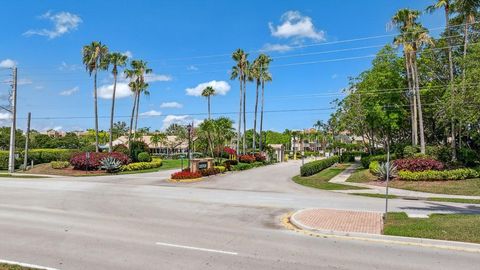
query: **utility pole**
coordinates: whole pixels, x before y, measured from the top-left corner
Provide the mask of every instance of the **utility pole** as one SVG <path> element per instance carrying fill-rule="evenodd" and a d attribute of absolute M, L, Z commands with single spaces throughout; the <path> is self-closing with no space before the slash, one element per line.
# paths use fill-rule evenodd
<path fill-rule="evenodd" d="M 30 127 L 31 119 L 31 112 L 28 113 L 27 122 L 26 139 L 25 143 L 24 158 L 24 163 L 23 170 L 26 170 L 27 168 L 28 162 L 28 158 L 29 140 Z"/>
<path fill-rule="evenodd" d="M 10 136 L 9 160 L 9 162 L 8 169 L 9 173 L 14 173 L 15 169 L 15 143 L 16 121 L 16 112 L 17 90 L 17 69 L 15 66 L 13 69 L 13 81 L 12 85 L 11 104 L 11 110 L 12 120 Z"/>

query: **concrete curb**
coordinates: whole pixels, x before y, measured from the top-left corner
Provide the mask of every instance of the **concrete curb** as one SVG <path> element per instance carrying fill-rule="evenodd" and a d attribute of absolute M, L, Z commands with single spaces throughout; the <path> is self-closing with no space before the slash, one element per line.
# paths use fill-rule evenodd
<path fill-rule="evenodd" d="M 380 243 L 404 245 L 409 246 L 416 246 L 430 248 L 459 251 L 476 253 L 480 253 L 480 244 L 471 243 L 454 241 L 438 240 L 434 239 L 418 238 L 397 236 L 370 234 L 366 233 L 348 232 L 329 230 L 325 230 L 312 228 L 303 224 L 295 218 L 297 214 L 310 209 L 303 209 L 292 214 L 288 219 L 290 223 L 298 229 L 298 231 L 306 233 L 313 236 L 329 238 L 336 238 L 350 240 L 367 241 Z"/>

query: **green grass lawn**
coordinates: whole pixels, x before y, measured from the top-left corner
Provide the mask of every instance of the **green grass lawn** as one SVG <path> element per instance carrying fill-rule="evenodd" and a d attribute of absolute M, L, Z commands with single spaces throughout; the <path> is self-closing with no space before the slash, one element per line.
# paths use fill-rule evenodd
<path fill-rule="evenodd" d="M 5 173 L 0 173 L 0 178 L 47 178 L 45 177 L 41 176 L 37 176 L 21 175 L 12 175 L 7 173 L 3 174 Z"/>
<path fill-rule="evenodd" d="M 435 239 L 467 242 L 480 243 L 480 220 L 480 215 L 456 214 L 433 214 L 427 219 L 410 218 L 404 213 L 389 213 L 384 228 L 384 234 L 389 235 L 413 237 Z"/>
<path fill-rule="evenodd" d="M 179 169 L 181 168 L 181 160 L 162 160 L 162 166 L 158 168 L 147 169 L 143 170 L 133 171 L 129 171 L 119 172 L 119 174 L 136 174 L 145 173 L 156 172 L 164 170 Z M 183 162 L 184 167 L 186 167 L 188 162 L 189 161 L 185 160 Z"/>
<path fill-rule="evenodd" d="M 425 192 L 441 194 L 464 195 L 476 196 L 480 196 L 480 177 L 475 179 L 471 179 L 454 181 L 401 181 L 395 180 L 390 182 L 390 187 L 404 189 L 408 190 Z"/>
<path fill-rule="evenodd" d="M 480 204 L 480 199 L 465 199 L 457 198 L 428 198 L 427 201 L 447 202 L 459 203 L 472 204 Z"/>
<path fill-rule="evenodd" d="M 378 194 L 362 193 L 351 193 L 349 194 L 355 195 L 368 197 L 377 198 L 384 198 L 384 200 L 387 196 L 384 194 Z M 399 197 L 398 196 L 392 195 L 388 195 L 389 200 L 390 199 L 394 199 Z"/>
<path fill-rule="evenodd" d="M 36 270 L 36 268 L 30 268 L 16 265 L 6 264 L 0 263 L 0 270 Z"/>
<path fill-rule="evenodd" d="M 378 180 L 377 179 L 377 177 L 371 174 L 368 169 L 360 168 L 359 167 L 347 180 L 347 182 L 362 183 L 370 182 Z"/>
<path fill-rule="evenodd" d="M 361 189 L 365 188 L 344 185 L 335 183 L 329 183 L 328 181 L 346 169 L 350 164 L 338 164 L 338 165 L 330 167 L 314 175 L 307 177 L 295 176 L 292 180 L 299 184 L 310 187 L 327 190 L 344 190 Z"/>

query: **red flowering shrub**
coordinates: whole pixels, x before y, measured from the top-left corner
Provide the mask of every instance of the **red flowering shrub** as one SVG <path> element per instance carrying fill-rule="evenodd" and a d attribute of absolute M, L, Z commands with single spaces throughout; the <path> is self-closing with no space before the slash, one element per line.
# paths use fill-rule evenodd
<path fill-rule="evenodd" d="M 235 149 L 233 149 L 229 147 L 225 147 L 224 150 L 224 152 L 230 155 L 235 155 L 237 154 Z"/>
<path fill-rule="evenodd" d="M 256 157 L 253 155 L 241 155 L 238 157 L 240 162 L 245 163 L 252 163 L 256 161 Z"/>
<path fill-rule="evenodd" d="M 72 156 L 70 160 L 70 164 L 75 168 L 73 169 L 82 170 L 86 169 L 91 170 L 96 170 L 100 168 L 102 164 L 101 165 L 101 161 L 105 158 L 110 156 L 120 161 L 122 165 L 127 165 L 130 161 L 129 157 L 122 153 L 117 152 L 107 153 L 102 153 L 90 152 L 90 156 L 88 160 L 86 152 L 82 152 Z"/>
<path fill-rule="evenodd" d="M 431 170 L 440 171 L 444 169 L 444 164 L 441 162 L 433 159 L 427 158 L 409 158 L 407 159 L 398 159 L 393 161 L 395 166 L 396 166 L 398 171 L 405 171 L 418 172 Z"/>
<path fill-rule="evenodd" d="M 257 162 L 261 162 L 266 161 L 266 156 L 262 153 L 257 153 L 254 155 Z"/>
<path fill-rule="evenodd" d="M 190 179 L 201 178 L 202 176 L 203 175 L 199 172 L 191 173 L 193 172 L 187 171 L 181 171 L 179 172 L 174 173 L 171 175 L 171 179 L 178 180 Z"/>

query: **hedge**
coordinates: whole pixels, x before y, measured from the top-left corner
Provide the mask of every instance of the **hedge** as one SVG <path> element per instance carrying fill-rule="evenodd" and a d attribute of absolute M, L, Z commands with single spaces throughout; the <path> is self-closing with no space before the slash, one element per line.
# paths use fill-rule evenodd
<path fill-rule="evenodd" d="M 310 176 L 315 174 L 333 165 L 334 164 L 339 162 L 339 158 L 338 156 L 334 156 L 332 157 L 320 160 L 307 163 L 305 165 L 301 166 L 300 171 L 301 176 Z"/>
<path fill-rule="evenodd" d="M 0 151 L 0 170 L 6 170 L 8 169 L 8 165 L 9 153 L 8 151 Z M 15 166 L 17 169 L 20 165 L 22 161 L 21 159 L 16 159 L 15 162 Z"/>
<path fill-rule="evenodd" d="M 54 161 L 50 162 L 52 168 L 55 169 L 64 169 L 69 167 L 70 163 L 67 161 Z"/>
<path fill-rule="evenodd" d="M 149 169 L 158 168 L 162 166 L 162 160 L 160 159 L 154 159 L 150 162 L 139 162 L 131 163 L 127 165 L 122 166 L 121 171 L 131 171 L 144 170 Z"/>
<path fill-rule="evenodd" d="M 67 149 L 33 149 L 28 151 L 28 158 L 29 164 L 33 159 L 34 164 L 38 164 L 49 163 L 53 161 L 69 161 L 70 159 L 74 154 L 79 152 L 79 150 Z M 20 159 L 24 160 L 23 159 L 23 154 L 22 152 L 22 156 Z"/>
<path fill-rule="evenodd" d="M 429 170 L 420 172 L 400 171 L 398 175 L 401 180 L 410 181 L 427 181 L 450 180 L 462 180 L 471 178 L 475 178 L 480 176 L 479 172 L 473 169 L 463 168 L 465 169 L 460 169 L 440 171 Z"/>

